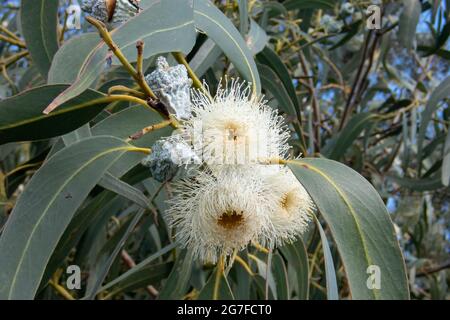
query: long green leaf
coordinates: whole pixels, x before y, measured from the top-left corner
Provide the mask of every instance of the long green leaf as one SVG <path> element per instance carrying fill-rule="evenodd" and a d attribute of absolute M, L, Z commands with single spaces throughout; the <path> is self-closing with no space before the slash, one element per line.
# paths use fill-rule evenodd
<path fill-rule="evenodd" d="M 327 145 L 322 150 L 323 155 L 329 158 L 334 160 L 338 160 L 342 158 L 347 150 L 359 136 L 363 130 L 367 128 L 371 123 L 374 119 L 374 115 L 371 113 L 359 113 L 352 117 L 351 119 L 337 136 L 329 141 Z"/>
<path fill-rule="evenodd" d="M 149 199 L 138 189 L 134 187 L 114 176 L 110 173 L 107 172 L 102 178 L 99 183 L 99 185 L 106 189 L 111 191 L 128 199 L 139 205 L 139 206 L 143 208 L 150 209 L 151 205 Z"/>
<path fill-rule="evenodd" d="M 437 109 L 440 101 L 450 95 L 450 76 L 449 76 L 439 84 L 439 86 L 434 90 L 429 99 L 424 110 L 421 115 L 422 116 L 421 121 L 419 127 L 419 131 L 417 140 L 418 148 L 418 158 L 419 164 L 423 157 L 422 152 L 425 136 L 428 125 L 431 120 L 432 116 Z"/>
<path fill-rule="evenodd" d="M 382 200 L 372 185 L 356 172 L 344 165 L 334 161 L 325 159 L 301 159 L 287 162 L 289 167 L 311 196 L 320 212 L 328 224 L 332 235 L 335 241 L 344 265 L 353 299 L 409 299 L 409 293 L 405 269 L 405 265 L 390 217 Z M 366 273 L 369 266 L 379 266 L 381 285 L 380 289 L 370 288 L 367 284 L 370 274 Z"/>
<path fill-rule="evenodd" d="M 31 55 L 33 62 L 39 70 L 42 76 L 46 79 L 54 55 L 58 49 L 58 37 L 57 33 L 58 21 L 58 11 L 59 1 L 55 0 L 21 0 L 20 18 L 22 31 L 27 47 Z"/>
<path fill-rule="evenodd" d="M 335 271 L 333 259 L 328 242 L 326 235 L 320 223 L 316 217 L 315 221 L 320 233 L 321 240 L 324 257 L 325 267 L 327 295 L 328 300 L 339 300 L 339 297 Z"/>
<path fill-rule="evenodd" d="M 66 42 L 64 44 L 57 52 L 54 56 L 48 76 L 48 84 L 68 84 L 72 83 L 77 79 L 78 73 L 90 52 L 99 44 L 101 39 L 97 33 L 86 33 L 72 38 Z"/>
<path fill-rule="evenodd" d="M 420 0 L 403 0 L 403 11 L 399 19 L 399 39 L 405 48 L 410 49 L 412 48 L 414 39 L 416 34 L 416 28 L 419 21 L 420 16 L 422 8 Z"/>
<path fill-rule="evenodd" d="M 161 257 L 175 248 L 176 244 L 172 244 L 168 245 L 145 259 L 134 267 L 101 288 L 98 292 L 108 291 L 111 296 L 120 292 L 133 290 L 144 286 L 150 283 L 158 273 L 156 270 L 162 271 L 157 267 L 163 265 L 153 264 L 155 260 Z M 168 264 L 164 264 L 163 273 L 168 276 L 167 267 L 172 266 L 172 262 Z M 152 275 L 154 271 L 156 275 Z M 173 268 L 169 268 L 170 271 Z"/>
<path fill-rule="evenodd" d="M 297 298 L 301 300 L 307 300 L 309 297 L 309 278 L 308 274 L 309 270 L 308 261 L 308 257 L 305 245 L 300 238 L 296 243 L 288 244 L 280 248 L 281 253 L 284 255 L 288 263 L 288 268 L 293 268 L 295 274 L 297 279 L 296 289 L 297 293 Z"/>
<path fill-rule="evenodd" d="M 59 239 L 72 218 L 75 211 L 80 205 L 111 164 L 133 147 L 119 139 L 105 136 L 87 139 L 74 144 L 60 151 L 48 160 L 33 177 L 20 197 L 8 221 L 0 240 L 0 250 L 3 254 L 0 263 L 1 272 L 0 277 L 0 299 L 33 299 L 48 261 Z"/>
<path fill-rule="evenodd" d="M 443 154 L 442 173 L 441 178 L 442 176 L 442 183 L 443 185 L 448 187 L 450 183 L 450 129 L 447 134 L 447 136 L 445 142 Z"/>
<path fill-rule="evenodd" d="M 258 96 L 261 92 L 261 86 L 258 71 L 253 57 L 243 38 L 230 20 L 217 8 L 208 0 L 194 0 L 194 17 L 196 27 L 208 35 L 222 50 L 245 79 L 253 84 L 253 90 Z"/>
<path fill-rule="evenodd" d="M 93 277 L 93 286 L 89 288 L 84 299 L 93 299 L 105 278 L 114 261 L 124 246 L 126 241 L 133 231 L 136 226 L 143 216 L 146 210 L 142 209 L 136 213 L 132 219 L 130 219 L 120 227 L 118 231 L 109 239 L 100 251 L 94 268 L 94 272 L 90 273 L 90 278 Z"/>
<path fill-rule="evenodd" d="M 0 101 L 0 144 L 17 141 L 45 139 L 61 135 L 70 132 L 86 123 L 93 118 L 108 105 L 104 103 L 93 105 L 86 105 L 90 101 L 103 97 L 104 95 L 96 91 L 89 89 L 81 95 L 67 102 L 54 112 L 48 115 L 41 114 L 51 100 L 66 89 L 68 85 L 52 85 L 34 88 L 17 95 L 4 100 Z"/>

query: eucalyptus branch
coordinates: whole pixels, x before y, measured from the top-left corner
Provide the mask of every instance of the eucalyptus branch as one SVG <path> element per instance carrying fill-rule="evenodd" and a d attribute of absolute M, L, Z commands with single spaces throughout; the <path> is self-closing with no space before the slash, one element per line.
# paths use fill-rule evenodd
<path fill-rule="evenodd" d="M 123 66 L 139 85 L 147 96 L 153 99 L 157 99 L 157 97 L 146 83 L 144 79 L 142 82 L 142 77 L 140 78 L 136 70 L 126 58 L 123 53 L 113 40 L 111 35 L 104 24 L 96 19 L 92 17 L 86 17 L 86 20 L 97 28 L 101 37 L 107 45 Z M 138 51 L 138 57 L 139 55 L 139 49 Z"/>
<path fill-rule="evenodd" d="M 121 85 L 115 85 L 117 86 L 113 86 L 108 89 L 108 95 L 112 95 L 115 92 L 122 92 L 127 93 L 131 95 L 139 98 L 144 99 L 146 98 L 145 94 L 139 91 L 132 88 L 129 88 L 125 86 Z"/>
<path fill-rule="evenodd" d="M 2 32 L 9 36 L 9 37 L 14 39 L 18 41 L 22 41 L 16 34 L 12 32 L 4 26 L 2 25 L 0 25 L 0 32 Z"/>
<path fill-rule="evenodd" d="M 17 39 L 6 36 L 2 34 L 0 34 L 0 40 L 6 42 L 11 43 L 9 44 L 15 45 L 19 47 L 24 49 L 26 48 L 26 44 L 22 41 Z"/>
<path fill-rule="evenodd" d="M 163 121 L 159 123 L 146 127 L 142 129 L 136 133 L 130 136 L 127 140 L 128 141 L 136 140 L 149 133 L 150 132 L 158 130 L 167 127 L 171 125 L 176 125 L 175 121 L 177 121 L 175 119 L 171 117 L 171 119 Z"/>
<path fill-rule="evenodd" d="M 28 53 L 27 49 L 5 59 L 0 60 L 0 65 L 5 66 L 6 68 L 13 64 L 19 60 L 29 55 L 29 51 Z"/>

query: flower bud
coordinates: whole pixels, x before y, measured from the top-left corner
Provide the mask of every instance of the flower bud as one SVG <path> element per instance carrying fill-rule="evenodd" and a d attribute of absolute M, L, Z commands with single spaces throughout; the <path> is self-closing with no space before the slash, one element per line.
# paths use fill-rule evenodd
<path fill-rule="evenodd" d="M 98 20 L 107 24 L 111 23 L 113 24 L 120 23 L 124 22 L 138 14 L 140 10 L 139 5 L 139 0 L 83 0 L 82 5 L 82 10 Z"/>
<path fill-rule="evenodd" d="M 188 119 L 191 115 L 191 111 L 190 88 L 192 84 L 192 80 L 188 76 L 186 68 L 184 65 L 178 65 L 171 68 L 163 56 L 157 57 L 156 69 L 145 78 L 147 82 L 161 101 L 167 107 L 170 114 L 174 114 L 178 119 Z"/>

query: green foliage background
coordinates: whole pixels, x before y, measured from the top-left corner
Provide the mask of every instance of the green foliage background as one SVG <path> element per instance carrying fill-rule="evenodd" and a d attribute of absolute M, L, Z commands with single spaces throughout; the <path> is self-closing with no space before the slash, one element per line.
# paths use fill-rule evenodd
<path fill-rule="evenodd" d="M 255 92 L 264 94 L 270 106 L 281 111 L 292 131 L 292 155 L 306 158 L 288 164 L 319 207 L 317 218 L 302 239 L 272 251 L 250 245 L 227 270 L 193 261 L 189 251 L 178 249 L 164 221 L 165 200 L 172 195 L 170 182 L 159 184 L 140 163 L 143 156 L 133 150 L 150 147 L 159 137 L 170 134 L 169 128 L 153 132 L 130 144 L 125 140 L 142 128 L 162 121 L 164 116 L 128 99 L 110 99 L 108 89 L 116 85 L 135 87 L 135 81 L 117 59 L 104 63 L 109 49 L 101 41 L 96 29 L 82 18 L 82 30 L 67 30 L 65 9 L 78 1 L 34 0 L 1 2 L 0 94 L 0 298 L 43 299 L 209 299 L 214 298 L 269 299 L 448 299 L 450 228 L 449 210 L 450 152 L 449 64 L 450 2 L 426 0 L 382 1 L 382 29 L 368 30 L 366 8 L 377 1 L 299 0 L 273 1 L 259 0 L 221 1 L 141 0 L 142 14 L 115 30 L 113 39 L 129 62 L 136 63 L 136 41 L 144 40 L 144 73 L 152 72 L 156 56 L 165 54 L 171 64 L 177 63 L 172 52 L 182 52 L 195 74 L 208 83 L 213 93 L 222 76 L 240 77 L 253 83 Z M 82 290 L 66 289 L 67 266 L 76 264 L 82 268 Z M 381 266 L 382 289 L 372 291 L 366 287 L 367 267 L 372 264 Z M 49 105 L 56 108 L 46 116 L 42 113 Z M 343 10 L 345 3 L 352 3 L 353 12 Z"/>

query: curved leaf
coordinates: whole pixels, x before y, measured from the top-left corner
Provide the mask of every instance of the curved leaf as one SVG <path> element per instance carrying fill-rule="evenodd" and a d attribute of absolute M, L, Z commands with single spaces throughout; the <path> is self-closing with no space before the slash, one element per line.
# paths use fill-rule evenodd
<path fill-rule="evenodd" d="M 281 252 L 286 259 L 288 263 L 288 269 L 293 268 L 295 274 L 297 279 L 297 283 L 295 286 L 298 299 L 303 300 L 307 300 L 309 296 L 309 275 L 308 256 L 305 245 L 303 240 L 299 239 L 294 243 L 288 244 L 280 248 Z"/>
<path fill-rule="evenodd" d="M 296 114 L 296 110 L 294 105 L 290 97 L 278 76 L 271 68 L 265 65 L 258 64 L 262 85 L 262 87 L 270 92 L 275 98 L 278 102 L 278 108 L 284 112 L 288 115 L 295 116 Z"/>
<path fill-rule="evenodd" d="M 68 84 L 72 83 L 77 79 L 78 73 L 90 52 L 100 43 L 101 39 L 97 33 L 88 33 L 72 38 L 65 43 L 56 53 L 51 64 L 48 76 L 47 84 Z"/>
<path fill-rule="evenodd" d="M 339 300 L 338 287 L 337 288 L 336 274 L 334 266 L 333 258 L 331 253 L 327 237 L 320 223 L 316 217 L 315 219 L 316 224 L 319 230 L 322 246 L 324 257 L 326 280 L 327 296 L 328 300 Z"/>
<path fill-rule="evenodd" d="M 208 0 L 194 0 L 194 17 L 196 27 L 208 35 L 222 50 L 245 79 L 253 84 L 253 90 L 258 96 L 261 92 L 261 86 L 258 71 L 253 56 L 239 32 L 228 18 Z"/>
<path fill-rule="evenodd" d="M 89 89 L 81 95 L 63 104 L 60 109 L 48 115 L 41 114 L 43 110 L 53 98 L 69 87 L 66 85 L 49 85 L 31 89 L 4 100 L 0 101 L 0 144 L 15 141 L 36 140 L 49 138 L 61 135 L 70 132 L 91 120 L 102 110 L 108 105 L 104 103 L 92 105 L 86 103 L 105 96 L 97 91 Z"/>
<path fill-rule="evenodd" d="M 429 123 L 431 120 L 433 113 L 437 110 L 439 102 L 450 95 L 450 76 L 449 76 L 439 84 L 439 86 L 434 90 L 429 99 L 426 105 L 425 109 L 422 113 L 422 118 L 419 127 L 419 131 L 417 140 L 418 150 L 418 158 L 420 163 L 422 156 L 423 143 L 425 138 L 426 131 Z"/>
<path fill-rule="evenodd" d="M 334 160 L 338 160 L 342 158 L 347 150 L 359 136 L 363 130 L 367 128 L 371 123 L 374 119 L 374 114 L 370 113 L 358 113 L 350 119 L 350 120 L 338 135 L 334 138 L 329 141 L 326 146 L 322 150 L 322 154 L 329 158 Z"/>
<path fill-rule="evenodd" d="M 356 172 L 344 165 L 334 161 L 325 159 L 302 159 L 287 162 L 289 167 L 311 196 L 320 212 L 328 224 L 341 256 L 346 272 L 353 299 L 409 299 L 409 293 L 404 261 L 395 234 L 391 219 L 382 200 L 372 185 Z M 367 272 L 367 268 L 372 265 L 379 266 L 381 284 L 380 289 L 369 289 L 367 282 L 370 276 Z"/>
<path fill-rule="evenodd" d="M 146 45 L 144 52 L 144 59 L 148 58 L 154 55 L 169 52 L 178 52 L 189 53 L 193 46 L 195 41 L 195 33 L 193 17 L 193 9 L 188 1 L 176 0 L 167 0 L 163 1 L 156 1 L 147 7 L 140 14 L 123 24 L 112 32 L 112 38 L 116 44 L 130 61 L 136 61 L 136 44 L 138 40 L 143 41 Z M 86 58 L 80 68 L 75 82 L 55 99 L 51 103 L 45 111 L 50 112 L 63 103 L 79 95 L 87 89 L 104 70 L 108 56 L 109 49 L 106 44 L 102 41 Z M 115 57 L 112 62 L 117 64 Z M 171 38 L 171 42 L 166 40 Z"/>
<path fill-rule="evenodd" d="M 422 8 L 420 0 L 403 0 L 403 11 L 399 19 L 399 39 L 405 48 L 410 49 L 412 48 L 414 39 L 416 34 L 416 28 L 419 21 L 420 16 Z"/>
<path fill-rule="evenodd" d="M 22 32 L 33 61 L 43 77 L 46 78 L 54 55 L 58 49 L 58 34 L 57 30 L 58 22 L 58 9 L 59 1 L 37 0 L 21 0 L 20 17 Z"/>
<path fill-rule="evenodd" d="M 76 209 L 79 207 L 90 191 L 100 179 L 111 164 L 123 154 L 133 148 L 122 140 L 112 137 L 102 136 L 84 140 L 74 144 L 60 151 L 48 160 L 33 177 L 20 197 L 6 225 L 0 240 L 0 250 L 3 254 L 0 263 L 1 272 L 0 277 L 0 299 L 32 299 L 36 292 L 48 261 L 62 234 L 72 218 Z"/>

